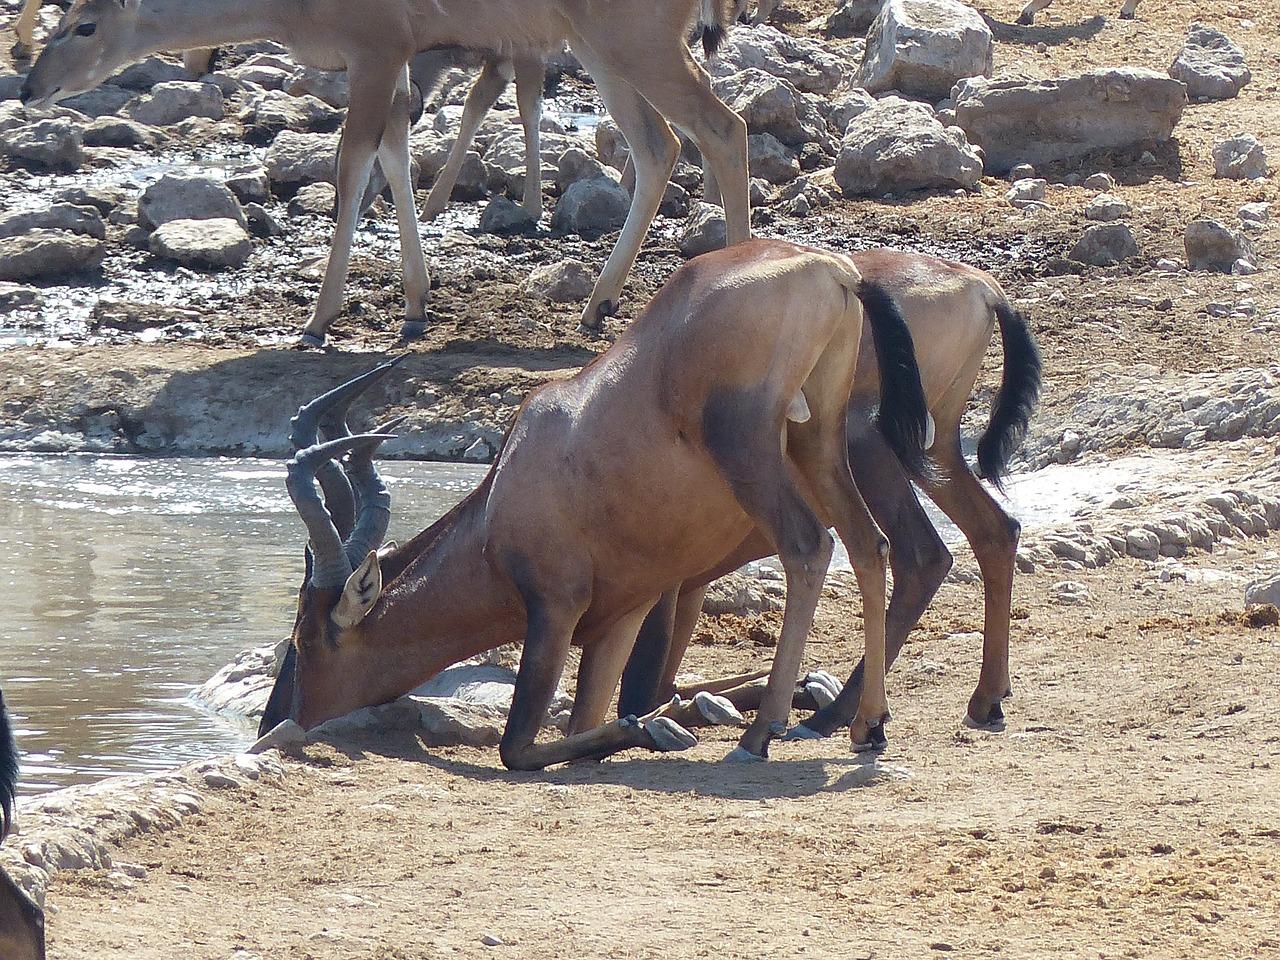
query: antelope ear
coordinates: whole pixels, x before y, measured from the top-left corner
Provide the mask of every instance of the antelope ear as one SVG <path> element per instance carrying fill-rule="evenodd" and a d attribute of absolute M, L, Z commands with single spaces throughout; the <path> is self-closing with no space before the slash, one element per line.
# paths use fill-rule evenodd
<path fill-rule="evenodd" d="M 334 623 L 341 629 L 345 630 L 355 626 L 364 618 L 376 603 L 381 593 L 383 582 L 377 552 L 370 551 L 363 563 L 351 575 L 347 581 L 341 596 L 330 615 Z"/>
<path fill-rule="evenodd" d="M 385 557 L 399 548 L 398 542 L 394 540 L 389 540 L 377 549 L 377 553 L 380 559 L 381 558 Z"/>

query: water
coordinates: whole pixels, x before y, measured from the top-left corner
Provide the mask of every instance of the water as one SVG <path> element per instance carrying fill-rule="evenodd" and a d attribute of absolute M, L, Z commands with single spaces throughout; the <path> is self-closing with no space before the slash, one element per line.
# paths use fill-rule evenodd
<path fill-rule="evenodd" d="M 189 699 L 189 693 L 242 649 L 275 641 L 289 632 L 302 566 L 303 530 L 284 491 L 283 466 L 279 462 L 239 459 L 150 460 L 112 457 L 0 457 L 0 683 L 15 719 L 23 761 L 23 791 L 29 793 L 92 780 L 108 774 L 163 769 L 195 757 L 241 748 L 255 735 L 250 725 L 213 716 Z M 483 467 L 433 463 L 391 463 L 384 466 L 397 505 L 390 535 L 404 539 L 442 514 L 479 480 Z"/>
<path fill-rule="evenodd" d="M 118 773 L 164 769 L 189 759 L 241 748 L 254 738 L 249 724 L 212 715 L 189 698 L 190 692 L 243 649 L 276 641 L 288 632 L 301 573 L 302 528 L 284 491 L 282 463 L 248 459 L 151 459 L 92 456 L 0 456 L 0 682 L 15 718 L 24 759 L 23 791 L 37 792 Z M 1181 482 L 1175 465 L 1153 455 L 1134 455 L 1100 465 L 1053 467 L 1012 479 L 1011 508 L 1029 531 L 1098 509 L 1119 492 L 1136 493 Z M 390 537 L 406 539 L 443 513 L 478 482 L 485 468 L 466 465 L 391 462 L 383 465 L 396 503 Z M 960 533 L 928 505 L 948 544 L 961 543 Z M 835 563 L 849 568 L 842 551 Z"/>

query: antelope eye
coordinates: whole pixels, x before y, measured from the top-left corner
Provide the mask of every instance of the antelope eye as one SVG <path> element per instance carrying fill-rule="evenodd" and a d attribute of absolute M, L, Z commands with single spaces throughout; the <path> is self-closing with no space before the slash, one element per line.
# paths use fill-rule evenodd
<path fill-rule="evenodd" d="M 96 23 L 83 23 L 76 26 L 74 32 L 76 36 L 87 37 L 92 36 L 96 31 Z"/>

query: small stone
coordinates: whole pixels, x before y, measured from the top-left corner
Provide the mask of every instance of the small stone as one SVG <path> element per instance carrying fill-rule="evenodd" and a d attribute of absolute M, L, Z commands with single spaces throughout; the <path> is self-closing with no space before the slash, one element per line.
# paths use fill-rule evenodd
<path fill-rule="evenodd" d="M 748 136 L 748 149 L 750 173 L 752 177 L 758 177 L 772 184 L 784 184 L 796 179 L 801 173 L 800 165 L 793 151 L 771 134 L 766 133 L 754 134 Z"/>
<path fill-rule="evenodd" d="M 1094 225 L 1088 228 L 1068 255 L 1070 260 L 1099 267 L 1112 266 L 1140 255 L 1139 248 L 1131 230 L 1127 225 L 1120 223 Z"/>
<path fill-rule="evenodd" d="M 212 268 L 243 266 L 252 252 L 251 237 L 238 221 L 228 218 L 198 220 L 186 219 L 172 220 L 162 225 L 151 235 L 150 248 L 155 255 L 189 266 Z"/>
<path fill-rule="evenodd" d="M 1252 77 L 1246 64 L 1243 50 L 1219 30 L 1201 23 L 1192 23 L 1185 44 L 1168 70 L 1170 76 L 1187 84 L 1187 96 L 1192 99 L 1227 99 L 1235 97 Z"/>
<path fill-rule="evenodd" d="M 543 265 L 535 268 L 521 286 L 522 291 L 545 300 L 561 303 L 585 300 L 591 293 L 595 280 L 592 269 L 580 260 L 566 259 L 555 263 Z"/>
<path fill-rule="evenodd" d="M 1010 189 L 1006 192 L 1006 199 L 1011 205 L 1021 208 L 1043 201 L 1046 193 L 1047 183 L 1044 179 L 1032 178 L 1015 179 Z"/>
<path fill-rule="evenodd" d="M 573 147 L 564 152 L 558 159 L 555 180 L 557 188 L 562 193 L 572 184 L 582 180 L 588 180 L 606 176 L 604 164 L 589 155 L 583 150 L 577 147 Z"/>
<path fill-rule="evenodd" d="M 100 214 L 96 208 L 63 203 L 58 203 L 42 209 L 0 216 L 0 238 L 17 236 L 36 229 L 65 231 L 88 236 L 101 240 L 106 239 L 106 226 Z"/>
<path fill-rule="evenodd" d="M 1245 593 L 1245 603 L 1250 605 L 1257 604 L 1271 604 L 1280 606 L 1280 575 L 1252 581 L 1247 587 Z"/>
<path fill-rule="evenodd" d="M 1176 260 L 1168 258 L 1159 258 L 1156 263 L 1156 268 L 1163 272 L 1175 273 L 1182 270 L 1182 264 Z"/>
<path fill-rule="evenodd" d="M 1052 587 L 1054 600 L 1058 603 L 1064 605 L 1075 605 L 1087 602 L 1092 599 L 1091 593 L 1084 585 L 1070 580 L 1057 583 Z"/>
<path fill-rule="evenodd" d="M 97 118 L 85 128 L 83 135 L 83 143 L 88 146 L 117 147 L 143 147 L 152 148 L 158 146 L 167 139 L 164 133 L 155 128 L 131 119 L 110 116 Z"/>
<path fill-rule="evenodd" d="M 724 247 L 727 241 L 727 227 L 723 211 L 720 207 L 705 203 L 697 203 L 677 238 L 677 246 L 683 257 L 690 258 Z"/>
<path fill-rule="evenodd" d="M 1016 182 L 1020 180 L 1035 178 L 1035 169 L 1031 164 L 1025 163 L 1020 163 L 1013 166 L 1009 171 L 1008 178 L 1011 182 Z"/>
<path fill-rule="evenodd" d="M 484 934 L 481 939 L 482 944 L 489 947 L 505 946 L 505 941 L 499 937 L 492 934 Z"/>
<path fill-rule="evenodd" d="M 1252 224 L 1260 227 L 1268 222 L 1269 218 L 1270 203 L 1264 202 L 1245 203 L 1239 208 L 1238 217 L 1246 226 Z"/>
<path fill-rule="evenodd" d="M 213 771 L 204 773 L 202 779 L 206 786 L 215 789 L 235 789 L 240 787 L 241 785 L 237 780 L 224 774 Z"/>
<path fill-rule="evenodd" d="M 1241 134 L 1219 143 L 1214 146 L 1212 151 L 1214 160 L 1216 177 L 1237 180 L 1266 178 L 1269 173 L 1264 147 L 1254 136 Z"/>
<path fill-rule="evenodd" d="M 251 167 L 230 173 L 225 180 L 225 185 L 242 204 L 254 203 L 265 204 L 271 199 L 270 181 L 264 169 Z"/>
<path fill-rule="evenodd" d="M 248 230 L 254 237 L 266 239 L 279 236 L 284 233 L 284 229 L 265 207 L 257 203 L 246 203 L 243 208 Z"/>
<path fill-rule="evenodd" d="M 1108 193 L 1102 193 L 1093 199 L 1084 210 L 1086 219 L 1103 222 L 1110 222 L 1128 217 L 1132 213 L 1130 204 L 1121 198 Z"/>
<path fill-rule="evenodd" d="M 1232 266 L 1231 271 L 1232 275 L 1247 276 L 1259 273 L 1259 268 L 1246 259 L 1242 258 L 1235 261 Z"/>
<path fill-rule="evenodd" d="M 1097 172 L 1084 179 L 1082 185 L 1087 189 L 1094 190 L 1105 193 L 1115 190 L 1117 188 L 1117 184 L 1114 178 L 1111 174 L 1104 172 Z"/>
<path fill-rule="evenodd" d="M 482 438 L 478 438 L 462 453 L 462 461 L 470 463 L 484 463 L 492 461 L 493 457 L 493 452 L 488 443 Z"/>

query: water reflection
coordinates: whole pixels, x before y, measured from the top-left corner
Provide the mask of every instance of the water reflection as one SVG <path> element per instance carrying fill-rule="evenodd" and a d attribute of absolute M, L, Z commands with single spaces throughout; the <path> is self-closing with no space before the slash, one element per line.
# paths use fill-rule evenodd
<path fill-rule="evenodd" d="M 0 457 L 0 682 L 14 715 L 23 759 L 23 790 L 32 792 L 94 779 L 107 774 L 165 768 L 188 759 L 245 745 L 254 732 L 245 725 L 211 716 L 187 699 L 188 693 L 242 648 L 276 640 L 289 626 L 301 565 L 302 530 L 284 493 L 282 464 L 266 461 L 227 459 L 152 460 L 105 457 Z M 444 512 L 478 481 L 482 468 L 449 464 L 391 463 L 385 468 L 398 505 L 390 536 L 404 539 Z"/>

